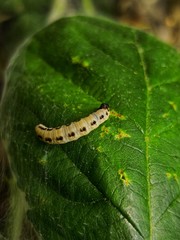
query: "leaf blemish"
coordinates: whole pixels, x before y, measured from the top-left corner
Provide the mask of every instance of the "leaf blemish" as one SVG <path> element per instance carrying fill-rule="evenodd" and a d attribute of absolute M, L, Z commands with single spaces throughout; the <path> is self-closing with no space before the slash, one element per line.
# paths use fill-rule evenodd
<path fill-rule="evenodd" d="M 88 68 L 89 66 L 89 62 L 85 60 L 85 61 L 82 62 L 82 66 L 85 68 Z"/>
<path fill-rule="evenodd" d="M 76 56 L 71 58 L 72 59 L 72 63 L 74 64 L 78 64 L 85 68 L 88 68 L 90 64 L 89 63 L 87 60 L 81 60 L 79 56 Z"/>
<path fill-rule="evenodd" d="M 120 176 L 120 178 L 127 187 L 130 183 L 130 180 L 128 178 L 126 173 L 121 169 L 120 170 L 119 168 L 118 173 Z"/>
<path fill-rule="evenodd" d="M 40 159 L 39 158 L 39 162 L 38 160 L 39 164 L 41 164 L 43 166 L 45 166 L 47 163 L 47 159 L 48 158 L 44 157 Z"/>
<path fill-rule="evenodd" d="M 118 134 L 115 135 L 115 140 L 119 140 L 123 138 L 130 138 L 131 136 L 121 129 L 118 129 Z"/>
<path fill-rule="evenodd" d="M 38 163 L 42 165 L 43 166 L 45 166 L 48 162 L 48 154 L 45 150 L 44 154 L 45 155 L 43 155 L 38 159 Z"/>
<path fill-rule="evenodd" d="M 98 146 L 97 149 L 97 151 L 101 153 L 105 151 L 103 149 L 102 146 Z"/>
<path fill-rule="evenodd" d="M 169 117 L 169 113 L 164 113 L 162 116 L 162 118 L 168 118 Z"/>
<path fill-rule="evenodd" d="M 116 112 L 117 111 L 112 110 L 110 113 L 110 115 L 116 118 L 119 118 L 121 120 L 126 120 L 127 118 L 127 117 L 123 115 Z"/>
<path fill-rule="evenodd" d="M 178 178 L 177 174 L 173 173 L 171 173 L 167 172 L 166 175 L 166 176 L 169 180 L 172 179 L 174 179 L 177 183 L 178 181 L 179 183 Z"/>
<path fill-rule="evenodd" d="M 72 62 L 73 64 L 77 64 L 81 62 L 80 59 L 80 57 L 78 56 L 74 56 L 76 57 L 72 57 Z"/>
<path fill-rule="evenodd" d="M 100 136 L 103 137 L 106 135 L 104 134 L 109 134 L 110 130 L 108 127 L 102 126 L 101 131 L 102 131 Z"/>
<path fill-rule="evenodd" d="M 172 101 L 170 101 L 168 102 L 175 112 L 176 110 L 177 112 L 177 105 Z"/>

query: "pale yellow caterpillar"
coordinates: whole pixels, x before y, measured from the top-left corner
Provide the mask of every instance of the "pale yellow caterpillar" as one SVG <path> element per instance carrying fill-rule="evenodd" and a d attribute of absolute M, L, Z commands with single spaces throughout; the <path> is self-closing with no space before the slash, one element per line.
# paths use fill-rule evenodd
<path fill-rule="evenodd" d="M 104 103 L 103 103 L 97 111 L 82 119 L 77 122 L 73 122 L 69 125 L 63 125 L 59 127 L 53 128 L 49 128 L 41 124 L 37 125 L 35 128 L 36 133 L 40 140 L 50 144 L 63 144 L 76 140 L 81 137 L 88 134 L 89 133 L 93 130 L 95 129 L 109 118 L 109 105 Z"/>

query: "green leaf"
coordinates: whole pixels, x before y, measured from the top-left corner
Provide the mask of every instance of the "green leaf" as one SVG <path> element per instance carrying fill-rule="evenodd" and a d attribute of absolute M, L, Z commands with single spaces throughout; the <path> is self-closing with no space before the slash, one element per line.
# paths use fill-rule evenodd
<path fill-rule="evenodd" d="M 1 117 L 2 135 L 7 147 L 13 168 L 17 175 L 19 187 L 26 193 L 26 197 L 29 204 L 28 216 L 39 233 L 46 239 L 172 239 L 180 238 L 179 220 L 180 216 L 180 161 L 179 116 L 180 99 L 179 95 L 180 85 L 180 55 L 173 49 L 165 44 L 142 32 L 104 20 L 82 17 L 75 17 L 61 20 L 41 31 L 19 56 L 9 70 L 7 85 L 1 108 Z M 35 134 L 34 127 L 39 123 L 54 127 L 76 121 L 86 116 L 97 109 L 104 101 L 110 105 L 111 113 L 109 120 L 88 135 L 77 140 L 63 145 L 49 145 L 39 141 Z"/>

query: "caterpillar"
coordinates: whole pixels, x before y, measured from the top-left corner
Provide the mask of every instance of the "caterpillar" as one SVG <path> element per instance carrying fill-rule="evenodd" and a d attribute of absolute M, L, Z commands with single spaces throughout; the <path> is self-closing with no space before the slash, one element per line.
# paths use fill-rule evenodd
<path fill-rule="evenodd" d="M 72 124 L 59 126 L 55 128 L 49 128 L 45 126 L 42 124 L 38 124 L 35 128 L 36 133 L 39 139 L 49 144 L 63 144 L 76 140 L 81 137 L 88 134 L 89 133 L 93 130 L 95 129 L 109 118 L 109 105 L 105 103 L 103 103 L 97 110 L 97 111 L 82 119 L 76 122 L 74 122 L 70 123 Z"/>

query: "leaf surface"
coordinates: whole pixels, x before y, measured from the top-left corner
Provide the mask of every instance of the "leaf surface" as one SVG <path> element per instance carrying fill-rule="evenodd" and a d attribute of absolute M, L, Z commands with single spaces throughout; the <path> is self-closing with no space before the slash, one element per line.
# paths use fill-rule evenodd
<path fill-rule="evenodd" d="M 84 17 L 75 17 L 60 20 L 39 33 L 27 47 L 25 51 L 21 51 L 12 68 L 9 69 L 9 79 L 1 108 L 1 119 L 2 131 L 12 163 L 18 177 L 18 184 L 25 192 L 30 208 L 28 212 L 28 216 L 44 239 L 166 239 L 178 239 L 180 232 L 179 224 L 180 216 L 180 154 L 179 125 L 180 55 L 172 48 L 144 33 L 103 20 Z M 88 135 L 76 141 L 61 145 L 50 145 L 40 142 L 37 138 L 34 131 L 35 125 L 41 123 L 49 127 L 56 127 L 76 121 L 88 115 L 99 107 L 104 102 L 110 104 L 111 114 L 109 120 Z"/>

